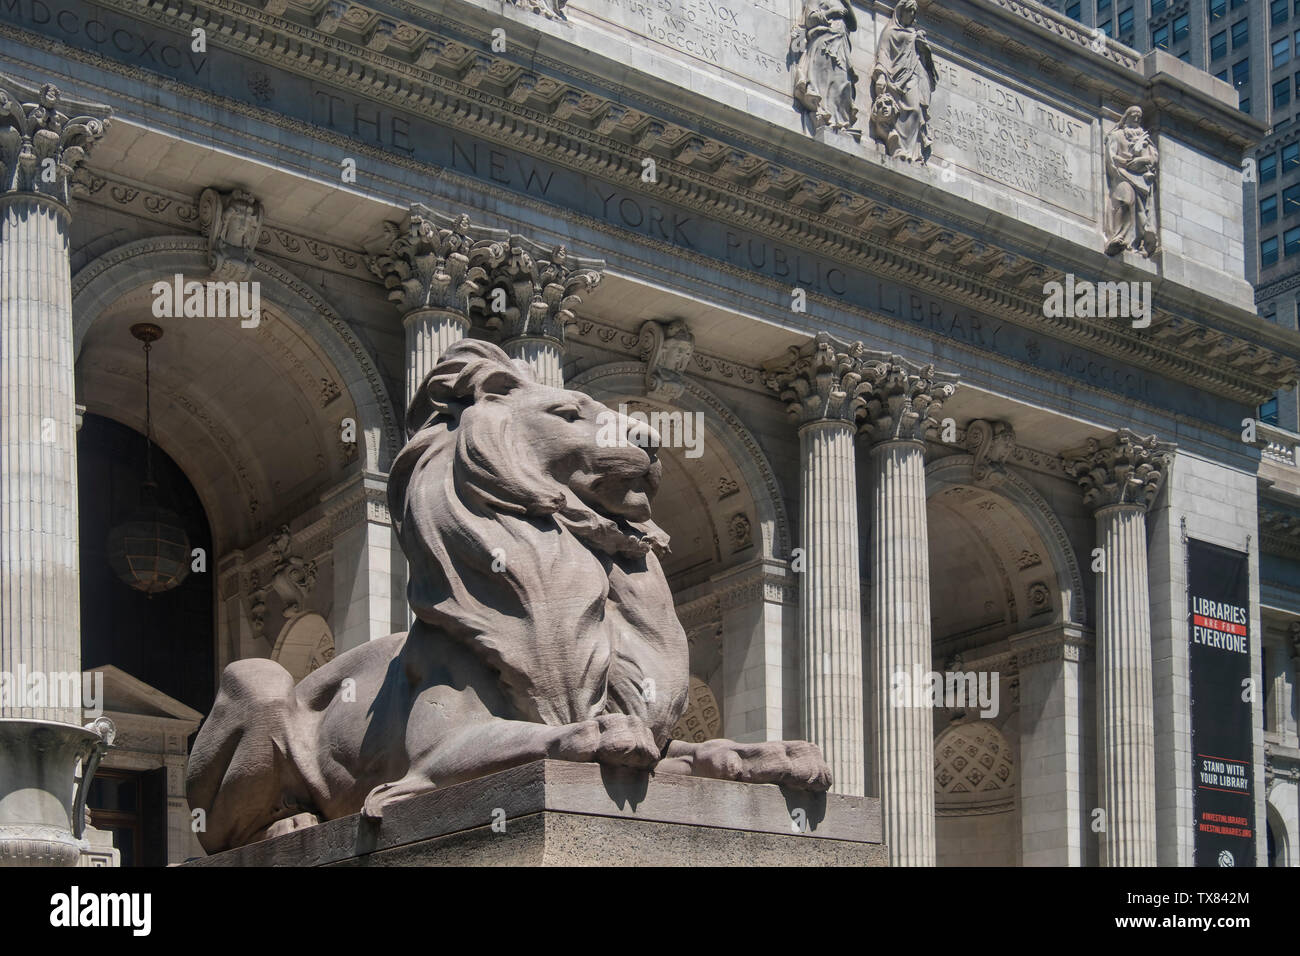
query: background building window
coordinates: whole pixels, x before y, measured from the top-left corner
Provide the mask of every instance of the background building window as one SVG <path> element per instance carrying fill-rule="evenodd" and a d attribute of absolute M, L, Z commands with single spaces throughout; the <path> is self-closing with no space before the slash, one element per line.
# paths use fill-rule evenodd
<path fill-rule="evenodd" d="M 1210 38 L 1210 53 L 1211 59 L 1216 59 L 1226 55 L 1228 50 L 1227 41 L 1227 31 L 1221 31 Z"/>
<path fill-rule="evenodd" d="M 1260 421 L 1267 425 L 1278 425 L 1278 398 L 1275 394 L 1269 401 L 1260 406 Z"/>
<path fill-rule="evenodd" d="M 1300 249 L 1300 227 L 1294 227 L 1285 231 L 1283 235 L 1284 254 L 1288 257 L 1295 255 Z"/>
<path fill-rule="evenodd" d="M 1096 8 L 1098 19 L 1104 18 L 1109 18 L 1112 7 L 1112 0 L 1097 0 L 1096 4 Z"/>
<path fill-rule="evenodd" d="M 1081 13 L 1081 6 L 1079 2 L 1075 2 L 1066 8 L 1066 15 L 1079 21 Z"/>
<path fill-rule="evenodd" d="M 1155 29 L 1152 33 L 1152 44 L 1153 48 L 1168 49 L 1170 29 L 1168 23 Z"/>
<path fill-rule="evenodd" d="M 1246 18 L 1232 25 L 1231 29 L 1232 49 L 1236 50 L 1248 44 L 1248 32 L 1249 22 Z"/>
<path fill-rule="evenodd" d="M 1239 9 L 1239 8 L 1247 5 L 1248 0 L 1231 0 L 1230 7 L 1233 10 Z"/>
<path fill-rule="evenodd" d="M 1119 32 L 1123 33 L 1132 32 L 1134 24 L 1134 12 L 1132 7 L 1120 11 L 1118 18 L 1118 28 Z"/>
<path fill-rule="evenodd" d="M 1300 143 L 1294 143 L 1284 146 L 1281 152 L 1282 159 L 1281 172 L 1284 175 L 1293 170 L 1300 167 Z"/>
<path fill-rule="evenodd" d="M 1248 59 L 1240 61 L 1233 65 L 1232 70 L 1232 80 L 1233 84 L 1236 88 L 1240 89 L 1249 85 L 1250 77 L 1250 63 Z"/>
<path fill-rule="evenodd" d="M 1181 61 L 1190 63 L 1191 53 L 1190 48 L 1177 55 Z"/>
<path fill-rule="evenodd" d="M 1272 87 L 1272 99 L 1274 109 L 1279 109 L 1288 105 L 1291 100 L 1291 82 L 1284 79 L 1274 83 Z"/>
<path fill-rule="evenodd" d="M 1288 0 L 1272 0 L 1270 6 L 1271 24 L 1276 26 L 1286 22 L 1289 17 L 1289 7 Z"/>
<path fill-rule="evenodd" d="M 1228 82 L 1228 73 L 1226 68 L 1214 74 L 1215 78 L 1223 82 Z"/>
<path fill-rule="evenodd" d="M 1278 238 L 1275 235 L 1262 241 L 1260 246 L 1261 254 L 1261 269 L 1276 264 L 1278 260 Z"/>
<path fill-rule="evenodd" d="M 1208 7 L 1208 18 L 1210 22 L 1214 22 L 1225 17 L 1227 10 L 1227 0 L 1210 0 Z"/>
<path fill-rule="evenodd" d="M 1239 100 L 1239 110 L 1246 113 L 1251 113 L 1251 101 L 1249 96 L 1241 96 Z"/>
<path fill-rule="evenodd" d="M 1282 215 L 1285 217 L 1300 212 L 1300 184 L 1296 184 L 1284 189 L 1282 196 Z"/>
<path fill-rule="evenodd" d="M 1275 194 L 1262 199 L 1259 204 L 1260 214 L 1260 225 L 1266 225 L 1276 221 L 1278 208 L 1278 196 Z"/>
<path fill-rule="evenodd" d="M 1189 14 L 1184 14 L 1174 18 L 1173 23 L 1173 42 L 1177 43 L 1187 38 L 1189 31 Z"/>
<path fill-rule="evenodd" d="M 1099 23 L 1098 22 L 1097 27 L 1105 36 L 1110 37 L 1113 35 L 1113 26 L 1111 20 L 1106 20 L 1105 22 Z"/>
<path fill-rule="evenodd" d="M 1167 0 L 1151 0 L 1150 9 L 1150 15 L 1154 17 L 1165 10 L 1167 5 Z"/>
<path fill-rule="evenodd" d="M 1277 170 L 1277 153 L 1270 153 L 1259 158 L 1258 167 L 1258 178 L 1261 183 L 1268 182 L 1276 178 Z"/>
<path fill-rule="evenodd" d="M 1277 68 L 1289 62 L 1291 55 L 1291 37 L 1285 36 L 1271 44 L 1271 60 L 1273 68 Z"/>

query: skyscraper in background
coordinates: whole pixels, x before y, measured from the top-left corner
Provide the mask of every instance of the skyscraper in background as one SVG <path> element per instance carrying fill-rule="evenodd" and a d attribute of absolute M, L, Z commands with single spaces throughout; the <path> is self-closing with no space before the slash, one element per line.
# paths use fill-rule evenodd
<path fill-rule="evenodd" d="M 1296 329 L 1300 287 L 1300 123 L 1296 122 L 1300 101 L 1300 0 L 1053 0 L 1048 5 L 1116 40 L 1143 53 L 1158 47 L 1235 87 L 1242 110 L 1270 127 L 1252 156 L 1256 165 L 1244 188 L 1246 262 L 1247 278 L 1255 285 L 1258 314 L 1286 328 Z M 1294 432 L 1300 431 L 1300 409 L 1295 392 L 1284 392 L 1260 408 L 1260 420 Z"/>

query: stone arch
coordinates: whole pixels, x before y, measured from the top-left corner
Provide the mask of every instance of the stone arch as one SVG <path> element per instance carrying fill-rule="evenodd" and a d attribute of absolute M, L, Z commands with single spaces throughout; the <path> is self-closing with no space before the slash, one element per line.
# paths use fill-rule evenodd
<path fill-rule="evenodd" d="M 1085 625 L 1087 612 L 1083 579 L 1075 553 L 1063 526 L 1051 507 L 1028 481 L 1008 468 L 1002 481 L 994 487 L 975 485 L 972 470 L 975 459 L 970 455 L 955 455 L 938 459 L 926 467 L 927 500 L 933 501 L 940 496 L 999 501 L 1013 521 L 1023 524 L 1022 531 L 1040 544 L 1026 554 L 1009 556 L 1016 569 L 1022 572 L 1040 565 L 1049 568 L 1054 594 L 1053 610 L 1055 622 Z M 1038 626 L 1049 622 L 1045 620 L 1032 621 L 1032 614 L 1012 614 L 1013 618 Z M 1034 595 L 1026 594 L 1015 597 L 1033 600 Z M 1000 569 L 1010 577 L 1010 569 Z"/>
<path fill-rule="evenodd" d="M 566 382 L 566 387 L 585 392 L 600 401 L 639 398 L 647 402 L 687 412 L 703 412 L 709 433 L 718 437 L 726 457 L 739 473 L 752 499 L 756 515 L 762 557 L 784 560 L 790 554 L 790 527 L 779 482 L 765 454 L 751 432 L 721 399 L 705 386 L 690 378 L 684 379 L 684 390 L 671 406 L 656 402 L 647 396 L 645 381 L 646 364 L 637 362 L 613 362 L 591 368 Z"/>
<path fill-rule="evenodd" d="M 385 474 L 402 444 L 401 418 L 394 406 L 373 358 L 335 308 L 299 278 L 264 256 L 253 257 L 251 278 L 260 281 L 262 299 L 307 335 L 331 361 L 357 410 L 359 430 L 365 435 L 364 469 Z M 73 279 L 74 361 L 79 357 L 86 334 L 105 311 L 126 294 L 146 283 L 177 274 L 195 277 L 208 277 L 207 240 L 194 236 L 167 236 L 134 241 L 101 255 L 82 268 Z"/>
<path fill-rule="evenodd" d="M 950 726 L 941 732 L 935 742 L 935 791 L 937 806 L 993 806 L 1006 809 L 1013 802 L 1018 776 L 1017 761 L 1014 744 L 989 720 L 972 720 Z"/>
<path fill-rule="evenodd" d="M 1276 855 L 1280 866 L 1294 866 L 1296 862 L 1296 834 L 1291 831 L 1287 824 L 1287 819 L 1294 819 L 1296 814 L 1297 790 L 1295 786 L 1281 786 L 1275 781 L 1266 793 L 1265 808 L 1266 825 L 1271 829 L 1275 842 Z"/>
<path fill-rule="evenodd" d="M 333 659 L 335 652 L 334 634 L 325 618 L 315 612 L 308 612 L 293 617 L 285 623 L 275 641 L 270 659 L 278 662 L 289 672 L 296 682 L 300 681 L 316 668 Z"/>

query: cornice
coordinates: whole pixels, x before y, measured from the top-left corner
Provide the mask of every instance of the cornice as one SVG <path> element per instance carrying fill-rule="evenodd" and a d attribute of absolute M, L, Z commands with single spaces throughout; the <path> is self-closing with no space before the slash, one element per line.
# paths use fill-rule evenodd
<path fill-rule="evenodd" d="M 702 129 L 697 118 L 676 114 L 669 104 L 654 104 L 654 116 L 537 72 L 545 66 L 568 79 L 600 79 L 535 55 L 526 66 L 428 31 L 406 44 L 412 63 L 395 56 L 397 46 L 354 43 L 311 26 L 237 3 L 222 3 L 219 9 L 171 0 L 98 0 L 105 5 L 174 30 L 179 21 L 209 29 L 209 43 L 268 59 L 281 67 L 411 111 L 569 168 L 597 174 L 633 194 L 675 202 L 725 223 L 915 286 L 922 285 L 956 303 L 1216 392 L 1252 405 L 1295 378 L 1295 360 L 1258 342 L 1209 328 L 1182 316 L 1158 312 L 1145 335 L 1098 320 L 1042 316 L 1041 286 L 1065 271 L 982 241 L 983 224 L 969 218 L 945 229 L 928 220 L 954 221 L 954 212 L 889 188 L 890 172 L 864 160 L 857 176 L 820 165 L 802 153 L 784 157 L 790 168 L 768 160 L 771 145 L 749 140 L 748 151 L 734 147 L 746 137 L 730 129 L 722 141 L 661 117 L 673 116 Z M 4 31 L 109 68 L 116 64 L 7 27 Z M 661 180 L 651 191 L 640 181 L 641 160 L 648 152 L 657 158 Z M 243 112 L 235 103 L 170 80 L 166 87 Z M 1008 2 L 1028 19 L 1052 12 Z M 419 8 L 398 4 L 423 22 L 438 21 Z M 299 126 L 319 138 L 322 129 L 281 119 L 281 126 Z M 810 168 L 834 180 L 810 179 L 802 172 Z"/>

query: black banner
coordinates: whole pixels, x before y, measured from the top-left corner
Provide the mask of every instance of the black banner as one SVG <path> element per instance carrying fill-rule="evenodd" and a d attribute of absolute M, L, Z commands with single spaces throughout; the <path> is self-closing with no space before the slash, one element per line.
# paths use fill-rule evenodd
<path fill-rule="evenodd" d="M 1188 540 L 1189 645 L 1190 701 L 1194 786 L 1194 861 L 1197 866 L 1254 866 L 1256 861 L 1252 695 L 1246 691 L 1252 680 L 1248 555 L 1194 540 Z"/>

